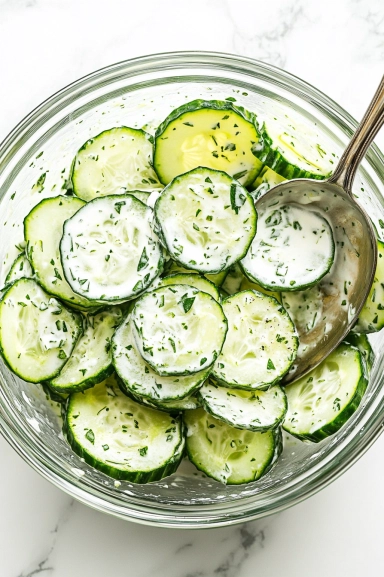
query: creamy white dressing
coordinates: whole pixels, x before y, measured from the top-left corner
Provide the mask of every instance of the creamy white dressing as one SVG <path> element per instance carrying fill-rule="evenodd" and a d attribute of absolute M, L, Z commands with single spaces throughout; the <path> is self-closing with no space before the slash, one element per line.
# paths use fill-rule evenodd
<path fill-rule="evenodd" d="M 268 207 L 266 211 L 259 215 L 256 235 L 246 256 L 242 261 L 244 268 L 254 280 L 267 287 L 288 290 L 309 286 L 318 281 L 328 272 L 333 261 L 334 247 L 332 231 L 327 221 L 317 213 L 293 204 Z"/>

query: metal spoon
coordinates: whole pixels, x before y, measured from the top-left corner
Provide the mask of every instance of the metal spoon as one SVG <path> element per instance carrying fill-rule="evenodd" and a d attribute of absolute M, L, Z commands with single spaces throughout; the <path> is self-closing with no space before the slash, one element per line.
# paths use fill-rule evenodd
<path fill-rule="evenodd" d="M 374 138 L 384 122 L 384 76 L 361 122 L 339 162 L 334 173 L 328 180 L 322 181 L 307 179 L 297 179 L 279 184 L 263 195 L 256 203 L 259 220 L 270 206 L 293 204 L 300 205 L 323 214 L 333 229 L 336 248 L 334 262 L 330 271 L 319 283 L 320 293 L 318 316 L 320 320 L 313 329 L 299 331 L 300 345 L 295 363 L 282 382 L 287 383 L 297 379 L 318 365 L 338 345 L 353 326 L 368 296 L 375 274 L 377 258 L 377 250 L 376 235 L 368 215 L 356 202 L 352 193 L 352 185 L 358 167 Z"/>

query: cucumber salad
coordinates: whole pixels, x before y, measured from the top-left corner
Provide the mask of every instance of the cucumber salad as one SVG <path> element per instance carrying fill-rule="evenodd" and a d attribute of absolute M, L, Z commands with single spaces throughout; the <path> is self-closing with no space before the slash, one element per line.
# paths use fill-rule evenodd
<path fill-rule="evenodd" d="M 275 465 L 283 450 L 283 431 L 305 442 L 318 442 L 339 430 L 356 411 L 366 390 L 374 358 L 367 334 L 384 328 L 384 244 L 378 239 L 378 263 L 374 284 L 352 332 L 319 366 L 290 384 L 283 379 L 294 364 L 303 337 L 316 329 L 322 313 L 321 281 L 332 269 L 338 247 L 326 215 L 294 203 L 258 209 L 258 198 L 275 185 L 292 178 L 324 179 L 332 173 L 334 155 L 325 150 L 309 126 L 292 126 L 286 116 L 263 121 L 230 98 L 223 100 L 194 100 L 173 110 L 158 126 L 154 135 L 137 128 L 116 125 L 81 144 L 72 162 L 70 179 L 61 194 L 39 201 L 24 218 L 24 242 L 0 292 L 0 353 L 8 368 L 22 380 L 42 386 L 48 397 L 61 406 L 64 434 L 73 451 L 93 467 L 115 479 L 138 483 L 155 482 L 175 472 L 185 457 L 207 476 L 227 485 L 255 482 Z"/>

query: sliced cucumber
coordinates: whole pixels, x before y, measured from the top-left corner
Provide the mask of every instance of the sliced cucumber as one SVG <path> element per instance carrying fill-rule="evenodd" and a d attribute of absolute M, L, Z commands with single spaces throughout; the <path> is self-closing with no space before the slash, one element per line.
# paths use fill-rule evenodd
<path fill-rule="evenodd" d="M 244 278 L 244 275 L 240 266 L 238 263 L 236 263 L 230 267 L 227 274 L 225 279 L 222 285 L 223 290 L 230 295 L 234 294 L 240 291 L 241 284 Z"/>
<path fill-rule="evenodd" d="M 377 265 L 374 280 L 368 297 L 361 311 L 356 324 L 353 329 L 353 332 L 360 333 L 369 333 L 376 332 L 384 328 L 384 242 L 377 240 L 378 256 Z"/>
<path fill-rule="evenodd" d="M 132 400 L 121 392 L 114 378 L 111 377 L 105 381 L 81 393 L 73 393 L 69 399 L 65 423 L 65 429 L 68 440 L 74 451 L 88 463 L 111 477 L 136 483 L 145 483 L 159 480 L 173 473 L 177 468 L 183 454 L 184 442 L 182 424 L 179 418 L 169 415 L 165 412 L 146 407 Z"/>
<path fill-rule="evenodd" d="M 282 388 L 277 385 L 271 387 L 265 391 L 258 390 L 250 391 L 246 391 L 219 386 L 210 379 L 200 389 L 198 394 L 201 396 L 204 409 L 218 419 L 223 421 L 235 428 L 244 429 L 254 431 L 263 431 L 277 427 L 284 419 L 287 409 L 287 401 L 286 396 Z"/>
<path fill-rule="evenodd" d="M 256 116 L 229 101 L 212 101 L 196 100 L 174 109 L 158 128 L 155 135 L 154 167 L 162 183 L 167 184 L 178 175 L 200 166 L 204 166 L 225 172 L 237 179 L 245 186 L 251 183 L 263 165 L 257 160 L 252 152 L 259 144 L 259 137 Z"/>
<path fill-rule="evenodd" d="M 359 350 L 349 344 L 343 343 L 317 367 L 307 374 L 285 388 L 288 400 L 288 409 L 284 425 L 284 429 L 296 437 L 314 442 L 318 442 L 339 430 L 357 409 L 367 386 L 367 380 Z"/>
<path fill-rule="evenodd" d="M 61 405 L 65 405 L 68 397 L 69 395 L 66 393 L 60 393 L 54 390 L 49 384 L 49 382 L 42 382 L 41 385 L 45 393 L 47 398 L 56 403 L 60 403 Z"/>
<path fill-rule="evenodd" d="M 185 285 L 170 285 L 145 294 L 136 303 L 132 313 L 132 328 L 137 347 L 144 360 L 161 376 L 178 375 L 186 375 L 203 371 L 214 363 L 220 353 L 227 331 L 227 320 L 219 303 L 206 293 Z"/>
<path fill-rule="evenodd" d="M 36 279 L 46 291 L 72 306 L 85 310 L 95 307 L 95 303 L 73 292 L 66 280 L 63 272 L 59 248 L 60 242 L 63 232 L 63 226 L 65 221 L 76 213 L 85 203 L 76 197 L 59 196 L 43 200 L 33 208 L 24 220 L 24 233 L 27 244 L 27 254 L 35 273 Z"/>
<path fill-rule="evenodd" d="M 128 300 L 143 292 L 161 272 L 163 264 L 162 249 L 151 227 L 152 210 L 131 195 L 112 195 L 95 199 L 84 206 L 71 218 L 65 222 L 63 235 L 60 246 L 64 275 L 74 292 L 98 303 Z"/>
<path fill-rule="evenodd" d="M 267 295 L 273 297 L 279 302 L 281 303 L 281 294 L 283 293 L 279 292 L 271 291 L 249 280 L 247 277 L 243 276 L 243 278 L 240 287 L 240 291 L 249 290 L 253 290 Z"/>
<path fill-rule="evenodd" d="M 222 384 L 229 387 L 250 390 L 271 385 L 280 380 L 289 369 L 296 356 L 298 345 L 298 339 L 293 323 L 283 307 L 273 298 L 255 291 L 247 290 L 236 294 L 224 300 L 223 305 L 224 313 L 228 320 L 228 331 L 222 351 L 213 368 L 213 376 Z"/>
<path fill-rule="evenodd" d="M 116 331 L 112 341 L 113 361 L 115 369 L 122 382 L 120 386 L 125 393 L 134 395 L 157 404 L 180 400 L 190 396 L 195 390 L 201 386 L 209 374 L 210 368 L 185 376 L 160 376 L 146 363 L 138 351 L 132 331 L 132 325 L 129 319 L 126 319 Z"/>
<path fill-rule="evenodd" d="M 205 168 L 198 168 L 174 179 L 163 191 L 155 205 L 156 220 L 161 230 L 161 237 L 171 257 L 185 267 L 204 273 L 217 273 L 227 268 L 245 256 L 255 234 L 257 217 L 252 198 L 240 184 L 225 173 Z"/>
<path fill-rule="evenodd" d="M 345 337 L 344 341 L 359 349 L 363 360 L 365 364 L 367 375 L 369 378 L 375 359 L 375 355 L 373 350 L 366 335 L 367 334 L 360 334 L 351 332 Z"/>
<path fill-rule="evenodd" d="M 150 191 L 144 191 L 136 190 L 134 191 L 127 191 L 127 194 L 131 194 L 132 195 L 137 199 L 144 203 L 145 204 L 147 204 L 149 197 L 151 193 Z"/>
<path fill-rule="evenodd" d="M 18 376 L 26 381 L 36 383 L 52 378 L 58 374 L 71 354 L 82 330 L 80 315 L 73 313 L 49 295 L 32 279 L 22 278 L 14 282 L 5 293 L 0 303 L 0 351 L 11 370 Z"/>
<path fill-rule="evenodd" d="M 202 401 L 200 396 L 196 393 L 182 399 L 175 399 L 166 401 L 151 399 L 134 394 L 131 390 L 125 387 L 123 382 L 119 378 L 119 386 L 123 393 L 139 403 L 153 408 L 171 413 L 178 413 L 185 410 L 193 410 L 202 406 Z"/>
<path fill-rule="evenodd" d="M 187 273 L 176 273 L 159 279 L 154 282 L 157 289 L 161 286 L 166 286 L 175 284 L 184 285 L 188 285 L 193 287 L 203 292 L 210 294 L 216 301 L 220 301 L 220 297 L 218 289 L 216 285 L 207 279 L 203 276 L 199 274 Z"/>
<path fill-rule="evenodd" d="M 276 185 L 282 182 L 286 181 L 286 179 L 278 174 L 267 166 L 265 166 L 255 180 L 251 186 L 252 193 L 252 197 L 256 199 L 263 195 Z"/>
<path fill-rule="evenodd" d="M 73 162 L 71 178 L 74 193 L 80 198 L 86 201 L 102 196 L 122 194 L 128 191 L 152 189 L 156 187 L 162 188 L 152 167 L 153 145 L 153 140 L 151 136 L 142 130 L 126 127 L 118 127 L 104 131 L 86 142 L 79 150 Z"/>
<path fill-rule="evenodd" d="M 218 287 L 222 286 L 228 272 L 227 270 L 226 270 L 216 274 L 204 274 L 205 278 L 214 283 Z M 199 274 L 198 271 L 193 270 L 183 267 L 174 261 L 171 261 L 171 265 L 167 272 L 168 276 L 169 274 L 178 273 Z"/>
<path fill-rule="evenodd" d="M 269 118 L 263 125 L 261 132 L 262 145 L 254 149 L 254 153 L 259 160 L 282 177 L 286 179 L 302 178 L 323 179 L 331 174 L 335 166 L 335 154 L 326 150 L 316 129 L 312 126 L 297 123 L 296 121 L 289 124 L 286 120 L 281 120 L 277 118 Z"/>
<path fill-rule="evenodd" d="M 5 281 L 5 285 L 9 284 L 21 278 L 32 278 L 34 273 L 30 263 L 25 253 L 20 253 L 17 257 L 13 263 L 6 277 Z"/>
<path fill-rule="evenodd" d="M 319 213 L 291 204 L 277 207 L 274 205 L 267 208 L 263 214 L 259 214 L 257 233 L 246 256 L 241 261 L 244 272 L 250 279 L 270 290 L 291 291 L 302 290 L 315 284 L 329 271 L 333 263 L 335 248 L 331 226 Z"/>
<path fill-rule="evenodd" d="M 247 483 L 258 479 L 269 471 L 281 453 L 282 449 L 282 438 L 280 429 L 273 429 L 266 432 L 257 432 L 247 431 L 232 427 L 210 415 L 200 408 L 192 411 L 185 411 L 184 416 L 184 421 L 187 427 L 186 447 L 189 459 L 197 468 L 209 476 L 225 484 L 231 485 Z"/>
<path fill-rule="evenodd" d="M 118 306 L 94 315 L 87 316 L 84 320 L 84 331 L 76 345 L 70 357 L 57 377 L 50 381 L 50 387 L 57 392 L 68 393 L 85 390 L 102 381 L 113 372 L 111 342 L 116 328 L 123 319 L 123 311 Z"/>

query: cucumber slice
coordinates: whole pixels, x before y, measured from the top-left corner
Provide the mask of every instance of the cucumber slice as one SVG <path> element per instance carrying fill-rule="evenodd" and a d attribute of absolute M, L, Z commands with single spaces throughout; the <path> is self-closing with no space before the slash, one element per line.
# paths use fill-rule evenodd
<path fill-rule="evenodd" d="M 32 278 L 34 273 L 30 263 L 25 253 L 20 253 L 17 257 L 13 263 L 5 279 L 5 285 L 9 284 L 21 278 Z"/>
<path fill-rule="evenodd" d="M 178 413 L 185 410 L 193 410 L 202 406 L 202 401 L 200 396 L 195 393 L 182 399 L 174 399 L 166 401 L 151 399 L 134 394 L 131 390 L 125 387 L 123 382 L 119 378 L 119 384 L 121 391 L 129 397 L 141 404 L 151 407 L 155 409 L 172 413 Z"/>
<path fill-rule="evenodd" d="M 265 294 L 274 298 L 280 303 L 282 302 L 282 298 L 281 297 L 282 293 L 268 290 L 254 282 L 251 281 L 246 277 L 244 275 L 240 286 L 240 291 L 251 290 L 253 290 Z"/>
<path fill-rule="evenodd" d="M 227 320 L 219 303 L 206 293 L 185 285 L 173 285 L 160 288 L 154 291 L 144 294 L 137 302 L 132 313 L 132 328 L 137 347 L 144 360 L 161 376 L 178 375 L 185 375 L 200 372 L 211 366 L 219 355 L 225 339 L 227 330 Z"/>
<path fill-rule="evenodd" d="M 285 421 L 283 426 L 285 430 L 296 437 L 314 442 L 318 442 L 339 430 L 357 409 L 368 384 L 359 350 L 348 344 L 342 343 L 319 365 L 309 373 L 292 384 L 284 388 L 288 399 L 288 409 Z"/>
<path fill-rule="evenodd" d="M 146 483 L 158 480 L 173 473 L 177 468 L 182 457 L 184 446 L 183 430 L 181 420 L 162 411 L 158 411 L 137 403 L 121 392 L 114 378 L 111 377 L 105 381 L 81 393 L 73 393 L 69 399 L 65 423 L 65 431 L 69 442 L 75 452 L 89 464 L 113 478 L 138 483 Z"/>
<path fill-rule="evenodd" d="M 203 292 L 210 294 L 216 301 L 220 302 L 220 297 L 219 292 L 217 286 L 203 276 L 199 274 L 193 273 L 176 273 L 159 279 L 155 281 L 155 287 L 158 288 L 161 286 L 166 286 L 175 284 L 184 285 L 188 285 L 193 287 Z"/>
<path fill-rule="evenodd" d="M 5 293 L 0 303 L 0 351 L 11 370 L 18 376 L 28 382 L 37 383 L 52 378 L 58 374 L 71 354 L 74 347 L 81 333 L 81 317 L 67 309 L 59 302 L 46 293 L 33 279 L 22 278 L 14 282 Z"/>
<path fill-rule="evenodd" d="M 257 233 L 246 256 L 242 259 L 241 264 L 245 274 L 252 280 L 270 290 L 291 291 L 302 290 L 319 282 L 331 268 L 334 258 L 335 246 L 331 227 L 325 219 L 319 214 L 292 204 L 276 207 L 275 203 L 267 208 L 263 214 L 259 214 Z"/>
<path fill-rule="evenodd" d="M 366 368 L 367 378 L 370 374 L 375 360 L 375 355 L 373 350 L 366 335 L 367 334 L 360 334 L 351 332 L 344 338 L 345 342 L 359 349 Z"/>
<path fill-rule="evenodd" d="M 283 377 L 292 365 L 297 353 L 298 339 L 293 323 L 283 307 L 273 298 L 255 291 L 248 290 L 236 294 L 224 300 L 223 305 L 224 313 L 228 320 L 228 331 L 222 351 L 214 366 L 212 374 L 220 383 L 231 388 L 238 388 L 249 390 L 266 387 L 275 383 Z"/>
<path fill-rule="evenodd" d="M 128 317 L 116 331 L 112 341 L 113 361 L 115 369 L 121 380 L 120 387 L 124 392 L 157 404 L 180 400 L 190 396 L 196 389 L 200 387 L 210 373 L 210 368 L 187 376 L 160 376 L 146 363 L 138 351 L 132 331 L 132 324 Z"/>
<path fill-rule="evenodd" d="M 75 214 L 85 203 L 76 197 L 59 196 L 43 200 L 33 208 L 24 220 L 24 233 L 27 244 L 27 256 L 34 270 L 36 278 L 45 290 L 71 306 L 84 310 L 94 309 L 95 303 L 74 293 L 65 279 L 60 258 L 59 246 L 63 231 L 64 222 Z"/>
<path fill-rule="evenodd" d="M 204 409 L 218 419 L 223 421 L 232 427 L 254 431 L 263 431 L 277 427 L 284 419 L 287 409 L 287 401 L 286 396 L 282 388 L 277 385 L 273 386 L 265 391 L 258 390 L 252 391 L 245 391 L 237 389 L 231 389 L 220 386 L 210 380 L 201 387 L 198 394 L 201 396 Z"/>
<path fill-rule="evenodd" d="M 266 432 L 255 432 L 242 430 L 232 427 L 210 415 L 200 408 L 196 410 L 184 412 L 184 421 L 187 428 L 186 447 L 188 456 L 191 462 L 200 470 L 210 477 L 225 484 L 232 485 L 241 484 L 255 481 L 268 472 L 281 454 L 282 448 L 282 438 L 280 429 L 273 429 Z"/>
<path fill-rule="evenodd" d="M 198 271 L 193 270 L 183 267 L 176 262 L 171 260 L 171 264 L 167 272 L 168 276 L 169 274 L 178 273 L 199 274 Z M 228 272 L 227 270 L 226 270 L 216 274 L 205 274 L 204 277 L 215 284 L 218 287 L 222 286 Z"/>
<path fill-rule="evenodd" d="M 65 222 L 60 248 L 64 274 L 73 291 L 97 303 L 129 300 L 144 291 L 162 271 L 163 259 L 160 245 L 151 227 L 152 210 L 139 201 L 133 195 L 112 195 L 95 199 L 84 206 L 71 218 Z"/>
<path fill-rule="evenodd" d="M 174 179 L 163 191 L 155 205 L 156 220 L 161 232 L 161 237 L 171 257 L 185 267 L 204 273 L 218 273 L 244 257 L 256 232 L 257 215 L 252 198 L 242 186 L 225 173 L 205 168 L 198 168 Z"/>
<path fill-rule="evenodd" d="M 270 167 L 265 166 L 255 180 L 251 186 L 252 192 L 252 197 L 255 199 L 259 198 L 275 186 L 280 183 L 286 181 L 286 179 L 278 174 L 274 171 L 269 168 Z"/>
<path fill-rule="evenodd" d="M 353 332 L 360 333 L 369 333 L 376 332 L 384 328 L 384 242 L 377 240 L 378 256 L 376 271 L 373 283 L 367 299 L 361 311 L 356 324 L 353 329 Z"/>
<path fill-rule="evenodd" d="M 151 136 L 142 130 L 126 127 L 117 127 L 102 132 L 89 140 L 81 147 L 73 161 L 71 179 L 74 193 L 80 198 L 86 201 L 102 196 L 122 194 L 128 191 L 152 189 L 156 187 L 162 188 L 152 167 L 153 145 L 153 140 Z"/>
<path fill-rule="evenodd" d="M 225 172 L 237 179 L 245 186 L 252 182 L 263 165 L 257 160 L 252 152 L 254 148 L 258 146 L 259 138 L 256 116 L 229 101 L 214 101 L 194 100 L 172 111 L 158 128 L 155 135 L 154 167 L 162 183 L 167 184 L 178 175 L 200 166 L 204 166 Z"/>
<path fill-rule="evenodd" d="M 289 123 L 285 120 L 281 121 L 277 118 L 270 118 L 262 125 L 261 134 L 262 145 L 255 148 L 254 153 L 259 160 L 282 177 L 286 179 L 302 178 L 323 179 L 331 175 L 336 162 L 335 154 L 325 150 L 317 131 L 314 127 L 294 122 Z"/>
<path fill-rule="evenodd" d="M 113 372 L 111 342 L 116 328 L 123 319 L 123 310 L 118 307 L 114 307 L 108 310 L 103 311 L 93 316 L 89 315 L 84 320 L 84 331 L 76 345 L 70 357 L 57 377 L 50 381 L 50 387 L 58 393 L 68 393 L 85 390 L 104 380 Z"/>
<path fill-rule="evenodd" d="M 60 405 L 65 405 L 68 397 L 69 395 L 66 393 L 60 393 L 56 391 L 52 388 L 50 387 L 49 382 L 42 382 L 41 385 L 45 394 L 48 399 L 56 403 L 60 403 Z"/>
<path fill-rule="evenodd" d="M 240 288 L 244 277 L 240 264 L 236 263 L 228 269 L 228 273 L 222 285 L 223 290 L 229 295 L 235 294 L 240 291 Z"/>
<path fill-rule="evenodd" d="M 144 203 L 145 204 L 147 204 L 149 197 L 151 193 L 150 191 L 142 191 L 137 190 L 133 191 L 127 191 L 126 195 L 127 194 L 129 194 L 133 196 L 138 200 Z"/>

